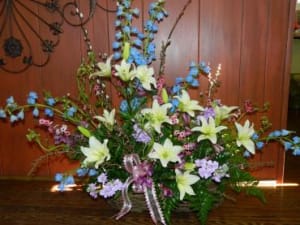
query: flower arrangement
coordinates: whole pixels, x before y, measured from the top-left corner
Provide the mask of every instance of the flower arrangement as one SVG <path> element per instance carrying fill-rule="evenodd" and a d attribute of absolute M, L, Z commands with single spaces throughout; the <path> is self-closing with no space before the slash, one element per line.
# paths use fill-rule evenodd
<path fill-rule="evenodd" d="M 243 191 L 264 200 L 263 194 L 257 186 L 257 181 L 247 170 L 248 158 L 271 141 L 277 141 L 283 144 L 286 150 L 292 150 L 295 156 L 300 154 L 300 137 L 294 135 L 294 132 L 282 129 L 267 133 L 271 125 L 265 117 L 259 128 L 255 128 L 253 123 L 246 116 L 267 109 L 266 105 L 261 109 L 252 106 L 251 102 L 246 102 L 244 107 L 228 106 L 212 97 L 218 85 L 221 67 L 213 74 L 209 65 L 203 62 L 190 64 L 187 76 L 177 78 L 174 85 L 168 86 L 165 81 L 164 66 L 166 50 L 170 43 L 163 44 L 160 54 L 160 67 L 157 73 L 151 65 L 156 56 L 154 37 L 158 30 L 158 23 L 167 16 L 163 0 L 159 0 L 150 4 L 149 17 L 142 32 L 132 25 L 132 20 L 140 14 L 138 9 L 131 9 L 131 0 L 118 0 L 115 25 L 117 31 L 115 35 L 116 40 L 113 44 L 114 54 L 98 63 L 94 54 L 89 52 L 88 59 L 81 64 L 77 72 L 78 98 L 74 99 L 69 96 L 55 97 L 48 92 L 44 94 L 44 101 L 40 101 L 36 92 L 29 92 L 26 105 L 19 105 L 12 96 L 7 99 L 6 106 L 0 109 L 0 118 L 4 119 L 8 118 L 12 124 L 24 119 L 25 111 L 31 110 L 34 117 L 38 119 L 39 128 L 53 137 L 53 144 L 45 144 L 41 135 L 37 130 L 28 130 L 27 139 L 38 144 L 47 156 L 63 154 L 72 159 L 80 162 L 80 166 L 76 172 L 57 173 L 54 179 L 60 183 L 59 188 L 62 192 L 66 185 L 75 183 L 74 176 L 82 179 L 86 191 L 94 198 L 122 198 L 123 206 L 115 218 L 119 219 L 128 213 L 132 206 L 128 192 L 143 193 L 145 197 L 145 202 L 155 223 L 170 224 L 172 212 L 183 202 L 196 212 L 201 223 L 204 224 L 210 210 L 226 197 L 225 193 L 229 188 L 237 192 Z M 199 87 L 199 76 L 207 77 L 209 85 L 207 94 L 194 100 L 187 90 Z M 114 105 L 107 94 L 110 87 L 120 95 L 120 105 Z M 41 160 L 37 160 L 33 168 L 34 172 Z"/>

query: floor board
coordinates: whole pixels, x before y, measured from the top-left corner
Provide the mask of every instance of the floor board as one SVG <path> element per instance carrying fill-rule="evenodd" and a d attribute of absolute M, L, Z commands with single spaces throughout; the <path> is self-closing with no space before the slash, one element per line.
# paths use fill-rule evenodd
<path fill-rule="evenodd" d="M 119 221 L 112 218 L 118 211 L 110 207 L 103 199 L 93 200 L 85 193 L 75 190 L 70 192 L 60 193 L 51 193 L 50 189 L 54 182 L 44 181 L 29 181 L 7 180 L 0 180 L 0 225 L 73 225 L 126 224 L 134 225 L 141 224 L 153 224 L 147 212 L 139 213 L 130 213 Z M 210 215 L 207 224 L 210 225 L 216 224 L 229 225 L 300 225 L 300 187 L 281 187 L 264 189 L 267 200 L 266 205 L 256 199 L 241 195 L 236 198 L 236 202 L 226 201 L 220 206 L 213 210 Z M 180 225 L 193 224 L 200 224 L 193 213 L 177 213 L 173 215 L 172 224 Z"/>

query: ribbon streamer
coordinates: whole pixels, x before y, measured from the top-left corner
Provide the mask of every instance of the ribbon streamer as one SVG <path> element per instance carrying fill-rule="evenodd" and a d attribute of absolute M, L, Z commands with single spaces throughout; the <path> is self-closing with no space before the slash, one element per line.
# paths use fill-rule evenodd
<path fill-rule="evenodd" d="M 144 173 L 141 168 L 141 162 L 139 156 L 136 154 L 131 154 L 129 155 L 125 155 L 123 160 L 125 168 L 132 176 L 128 177 L 122 190 L 122 194 L 123 204 L 122 208 L 116 216 L 116 220 L 118 220 L 125 215 L 131 210 L 132 204 L 128 194 L 128 189 L 131 184 L 139 178 Z M 163 216 L 162 211 L 158 202 L 157 198 L 154 184 L 152 183 L 151 187 L 147 187 L 147 185 L 139 186 L 135 186 L 132 191 L 139 192 L 144 192 L 145 197 L 147 205 L 150 215 L 152 219 L 155 224 L 161 224 L 166 225 L 166 223 Z"/>

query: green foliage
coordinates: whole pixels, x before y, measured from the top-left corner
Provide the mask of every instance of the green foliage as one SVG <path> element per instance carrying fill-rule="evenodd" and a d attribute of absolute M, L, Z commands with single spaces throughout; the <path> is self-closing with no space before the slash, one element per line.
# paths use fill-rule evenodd
<path fill-rule="evenodd" d="M 200 182 L 195 185 L 194 192 L 195 190 L 195 195 L 187 197 L 190 204 L 191 209 L 196 212 L 198 218 L 202 225 L 206 224 L 209 212 L 212 210 L 218 201 L 217 197 L 216 199 L 216 194 L 207 187 L 205 183 Z"/>

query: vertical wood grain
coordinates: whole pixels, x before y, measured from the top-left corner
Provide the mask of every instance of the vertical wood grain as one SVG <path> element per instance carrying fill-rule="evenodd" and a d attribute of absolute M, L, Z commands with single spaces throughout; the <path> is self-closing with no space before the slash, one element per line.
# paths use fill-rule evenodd
<path fill-rule="evenodd" d="M 266 101 L 271 102 L 271 111 L 265 115 L 269 116 L 275 128 L 284 127 L 287 113 L 288 83 L 288 69 L 290 49 L 289 45 L 291 37 L 291 25 L 293 21 L 291 7 L 295 6 L 295 0 L 198 0 L 189 5 L 183 17 L 179 22 L 172 36 L 171 45 L 167 50 L 166 77 L 168 83 L 172 84 L 177 76 L 187 76 L 189 62 L 203 60 L 210 63 L 213 71 L 217 68 L 217 64 L 222 63 L 221 80 L 221 87 L 215 97 L 222 99 L 223 104 L 232 105 L 242 105 L 245 100 L 249 99 L 260 106 Z M 0 98 L 0 106 L 5 105 L 5 99 L 12 94 L 17 101 L 25 103 L 28 92 L 32 90 L 41 94 L 44 89 L 52 92 L 54 96 L 67 94 L 76 95 L 75 75 L 82 58 L 87 56 L 81 29 L 72 27 L 65 23 L 63 27 L 64 32 L 61 36 L 60 42 L 47 66 L 41 68 L 33 67 L 21 74 L 9 74 L 1 71 Z M 0 123 L 0 176 L 19 176 L 26 175 L 31 166 L 31 162 L 41 154 L 37 147 L 27 143 L 25 136 L 28 127 L 34 124 L 29 114 L 25 122 L 12 127 L 9 123 Z M 111 45 L 114 40 L 115 29 L 114 25 L 115 13 L 109 13 L 97 8 L 94 18 L 86 25 L 95 52 L 112 54 Z M 273 161 L 275 166 L 254 172 L 259 178 L 282 179 L 284 160 L 282 149 L 271 145 L 264 153 L 255 155 L 254 162 L 264 162 Z M 159 32 L 156 36 L 157 54 L 159 53 L 161 42 L 165 41 L 178 15 L 186 1 L 177 1 L 171 0 L 166 2 L 166 6 L 169 16 L 159 25 Z M 40 169 L 38 175 L 47 176 L 75 166 L 67 160 L 63 159 L 51 165 Z M 151 0 L 134 1 L 134 6 L 141 8 L 141 18 L 133 23 L 141 29 L 147 17 L 148 6 Z M 110 9 L 115 9 L 116 0 L 106 0 L 98 2 L 103 6 Z M 33 36 L 28 37 L 36 47 L 34 54 L 42 60 L 43 56 L 38 49 L 39 43 L 35 41 Z M 206 88 L 207 82 L 202 78 L 200 89 L 192 92 L 194 97 L 198 97 L 198 91 Z M 118 93 L 111 91 L 110 95 L 114 104 L 117 106 L 119 102 Z M 88 7 L 88 1 L 80 0 L 80 6 L 86 14 Z M 34 10 L 44 16 L 50 17 L 34 7 Z M 48 34 L 47 30 L 40 28 L 41 34 Z M 259 116 L 250 118 L 259 123 Z M 38 21 L 33 21 L 34 26 L 39 27 Z M 158 70 L 159 59 L 154 64 Z M 0 37 L 1 43 L 4 37 Z"/>

